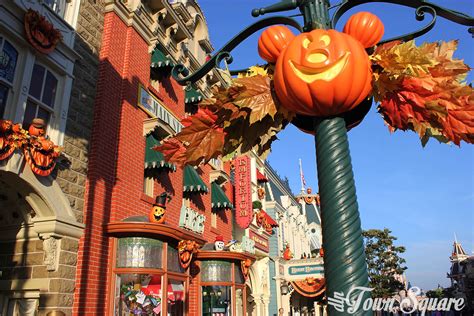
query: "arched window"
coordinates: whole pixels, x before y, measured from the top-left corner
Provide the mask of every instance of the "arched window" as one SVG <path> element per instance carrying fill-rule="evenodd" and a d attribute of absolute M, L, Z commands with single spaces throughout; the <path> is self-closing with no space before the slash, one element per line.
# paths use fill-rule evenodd
<path fill-rule="evenodd" d="M 18 56 L 18 51 L 14 48 L 12 44 L 0 36 L 0 118 L 3 118 L 9 93 L 13 84 Z"/>
<path fill-rule="evenodd" d="M 54 109 L 55 102 L 58 83 L 58 79 L 53 73 L 43 66 L 35 62 L 29 88 L 28 98 L 23 120 L 23 127 L 27 130 L 33 118 L 41 118 L 48 124 L 52 113 Z"/>

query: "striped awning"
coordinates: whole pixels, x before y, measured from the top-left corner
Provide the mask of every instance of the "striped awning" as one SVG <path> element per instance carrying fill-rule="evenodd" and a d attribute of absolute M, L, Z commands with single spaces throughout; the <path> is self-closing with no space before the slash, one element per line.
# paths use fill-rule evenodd
<path fill-rule="evenodd" d="M 158 169 L 163 168 L 169 169 L 175 171 L 177 167 L 172 163 L 166 162 L 164 157 L 162 153 L 153 149 L 156 146 L 160 145 L 160 142 L 152 135 L 154 134 L 149 134 L 146 138 L 145 161 L 145 168 L 154 168 Z"/>
<path fill-rule="evenodd" d="M 268 178 L 257 169 L 256 171 L 257 177 L 257 181 L 260 182 L 267 182 L 269 181 Z"/>
<path fill-rule="evenodd" d="M 192 88 L 186 88 L 185 91 L 185 104 L 190 104 L 197 103 L 203 100 L 203 96 L 200 92 L 195 89 L 191 87 Z"/>
<path fill-rule="evenodd" d="M 191 166 L 188 165 L 184 167 L 183 174 L 183 192 L 189 192 L 206 193 L 208 192 L 208 188 L 204 182 L 195 169 Z"/>
<path fill-rule="evenodd" d="M 232 204 L 227 196 L 220 186 L 215 182 L 214 181 L 211 185 L 211 205 L 213 210 L 218 210 L 229 209 L 233 208 L 233 204 Z"/>
<path fill-rule="evenodd" d="M 151 65 L 149 65 L 153 68 L 171 67 L 175 66 L 174 65 L 173 61 L 162 52 L 159 47 L 156 47 L 153 52 L 152 54 L 151 61 Z"/>

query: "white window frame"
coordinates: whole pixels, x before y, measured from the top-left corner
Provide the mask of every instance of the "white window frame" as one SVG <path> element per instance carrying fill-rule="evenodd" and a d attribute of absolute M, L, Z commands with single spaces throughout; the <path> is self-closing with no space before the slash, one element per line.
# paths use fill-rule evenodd
<path fill-rule="evenodd" d="M 64 13 L 57 12 L 47 4 L 43 2 L 43 6 L 47 7 L 48 9 L 49 10 L 69 24 L 75 29 L 76 29 L 78 19 L 80 4 L 81 0 L 55 0 L 58 2 L 62 2 L 63 4 L 63 9 Z"/>

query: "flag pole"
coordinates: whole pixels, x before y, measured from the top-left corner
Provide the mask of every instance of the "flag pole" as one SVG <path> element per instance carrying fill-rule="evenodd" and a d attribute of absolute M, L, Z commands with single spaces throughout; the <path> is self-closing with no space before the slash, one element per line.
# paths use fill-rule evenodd
<path fill-rule="evenodd" d="M 302 166 L 302 161 L 300 157 L 299 162 L 300 172 L 301 188 L 301 193 L 304 194 L 305 192 L 305 185 L 306 185 L 303 173 Z"/>

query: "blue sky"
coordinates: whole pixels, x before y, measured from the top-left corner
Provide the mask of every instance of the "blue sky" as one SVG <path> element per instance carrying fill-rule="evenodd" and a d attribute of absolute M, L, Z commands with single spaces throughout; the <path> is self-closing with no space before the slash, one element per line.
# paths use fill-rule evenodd
<path fill-rule="evenodd" d="M 391 135 L 373 106 L 371 110 L 361 125 L 349 132 L 350 147 L 357 189 L 357 193 L 363 229 L 388 227 L 398 239 L 397 243 L 406 247 L 407 275 L 412 284 L 429 290 L 439 284 L 447 286 L 450 281 L 445 277 L 450 265 L 449 258 L 455 233 L 467 252 L 474 252 L 474 146 L 462 143 L 460 148 L 454 145 L 439 144 L 431 139 L 424 149 L 415 133 L 397 131 Z M 298 159 L 302 159 L 305 178 L 309 187 L 317 188 L 314 139 L 289 125 L 279 136 L 280 140 L 274 143 L 269 160 L 273 167 L 283 176 L 288 176 L 293 192 L 298 192 L 300 187 Z M 251 9 L 272 4 L 278 1 L 232 0 L 200 0 L 200 4 L 207 19 L 211 41 L 217 50 L 244 27 L 256 21 L 250 14 Z M 427 22 L 416 22 L 413 9 L 387 4 L 373 4 L 360 6 L 346 14 L 336 28 L 341 29 L 352 12 L 366 10 L 377 14 L 385 24 L 385 38 L 411 32 Z M 466 64 L 474 66 L 474 41 L 466 28 L 439 17 L 435 27 L 429 34 L 415 40 L 418 44 L 427 41 L 459 39 L 460 43 L 456 57 L 465 59 Z M 250 38 L 233 51 L 234 61 L 230 68 L 238 69 L 262 62 L 257 53 L 256 47 L 259 34 Z M 474 6 L 471 0 L 441 1 L 433 1 L 442 6 L 469 14 L 474 16 Z M 296 11 L 282 13 L 288 15 L 300 13 Z M 472 82 L 474 77 L 471 73 L 467 81 Z"/>

